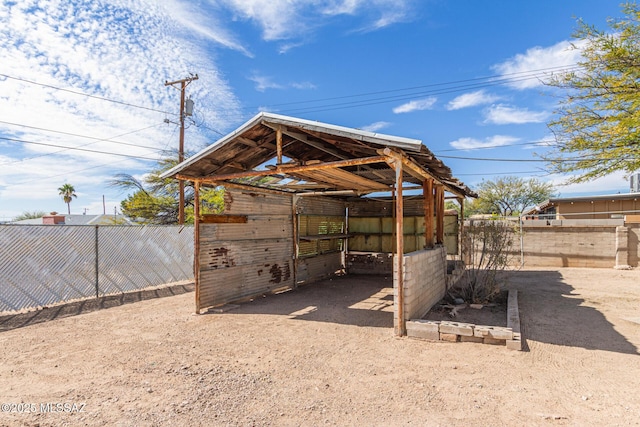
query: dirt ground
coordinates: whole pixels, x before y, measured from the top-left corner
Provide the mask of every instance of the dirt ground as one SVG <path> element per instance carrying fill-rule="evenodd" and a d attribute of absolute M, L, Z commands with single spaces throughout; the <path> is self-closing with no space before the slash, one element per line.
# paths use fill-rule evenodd
<path fill-rule="evenodd" d="M 433 307 L 422 319 L 437 321 L 449 321 L 479 325 L 496 326 L 507 327 L 507 321 L 508 291 L 504 290 L 490 303 L 486 304 L 452 304 L 451 298 L 447 297 Z"/>
<path fill-rule="evenodd" d="M 78 426 L 235 425 L 252 426 L 381 425 L 452 426 L 486 425 L 533 426 L 640 425 L 640 270 L 568 269 L 513 272 L 509 287 L 518 289 L 525 351 L 509 351 L 505 347 L 468 343 L 430 342 L 393 337 L 390 290 L 374 278 L 347 276 L 246 303 L 229 312 L 194 315 L 193 292 L 123 304 L 83 314 L 60 316 L 42 323 L 4 319 L 5 331 L 0 332 L 0 404 L 0 425 Z"/>

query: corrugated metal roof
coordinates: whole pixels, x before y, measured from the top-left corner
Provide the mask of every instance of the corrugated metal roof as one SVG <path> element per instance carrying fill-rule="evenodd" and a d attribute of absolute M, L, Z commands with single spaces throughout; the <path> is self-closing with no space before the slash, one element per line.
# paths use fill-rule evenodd
<path fill-rule="evenodd" d="M 279 130 L 282 136 L 282 155 L 297 165 L 303 165 L 353 160 L 379 156 L 382 149 L 389 148 L 401 151 L 438 180 L 457 193 L 472 196 L 476 195 L 451 175 L 451 170 L 426 148 L 420 140 L 389 135 L 264 112 L 258 114 L 238 128 L 162 175 L 163 179 L 180 175 L 196 179 L 201 178 L 231 175 L 235 173 L 254 170 L 276 157 L 276 135 Z M 363 191 L 386 186 L 391 187 L 395 182 L 395 172 L 382 160 L 373 164 L 335 168 L 333 176 L 329 170 L 322 174 L 292 173 L 282 177 L 282 169 L 271 176 L 279 176 L 279 180 L 295 178 L 306 185 L 316 184 L 316 188 L 343 190 L 347 188 Z M 267 185 L 264 180 L 246 180 L 242 182 L 247 185 L 277 187 L 286 191 L 302 191 L 303 186 L 284 186 L 273 181 Z M 406 175 L 408 182 L 420 183 L 419 179 Z M 375 180 L 376 186 L 366 182 Z"/>

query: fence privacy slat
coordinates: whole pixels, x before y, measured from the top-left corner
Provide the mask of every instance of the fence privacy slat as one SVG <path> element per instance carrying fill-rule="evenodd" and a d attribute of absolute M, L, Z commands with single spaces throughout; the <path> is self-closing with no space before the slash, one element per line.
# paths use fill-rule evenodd
<path fill-rule="evenodd" d="M 125 292 L 193 278 L 193 227 L 163 226 L 101 226 L 97 226 L 47 225 L 0 225 L 0 312 L 35 308 L 72 300 Z M 96 264 L 96 250 L 99 256 Z"/>

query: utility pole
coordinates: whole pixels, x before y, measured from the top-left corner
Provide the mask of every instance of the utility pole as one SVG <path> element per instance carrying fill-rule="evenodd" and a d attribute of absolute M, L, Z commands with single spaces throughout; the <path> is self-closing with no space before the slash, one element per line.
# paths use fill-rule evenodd
<path fill-rule="evenodd" d="M 181 97 L 180 100 L 180 123 L 179 156 L 179 162 L 181 163 L 184 159 L 184 149 L 185 111 L 184 113 L 185 105 L 185 87 L 191 82 L 198 79 L 198 75 L 196 74 L 190 77 L 170 82 L 165 80 L 165 86 L 171 86 L 175 87 L 175 85 L 180 84 Z M 178 221 L 180 225 L 184 225 L 184 206 L 185 202 L 184 197 L 184 181 L 179 179 L 179 208 Z"/>

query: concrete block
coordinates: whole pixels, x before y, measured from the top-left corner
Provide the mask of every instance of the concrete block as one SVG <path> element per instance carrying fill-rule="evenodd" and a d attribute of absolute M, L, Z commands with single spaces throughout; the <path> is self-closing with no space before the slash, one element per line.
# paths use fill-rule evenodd
<path fill-rule="evenodd" d="M 474 335 L 475 337 L 499 339 L 502 340 L 513 339 L 513 331 L 509 328 L 492 326 L 476 325 L 474 329 Z"/>
<path fill-rule="evenodd" d="M 520 320 L 518 302 L 518 290 L 510 290 L 508 296 L 507 319 L 507 327 L 512 329 L 513 332 L 520 334 Z"/>
<path fill-rule="evenodd" d="M 455 334 L 444 333 L 440 333 L 440 337 L 438 338 L 442 341 L 453 342 L 458 342 L 459 338 L 459 336 Z"/>
<path fill-rule="evenodd" d="M 483 343 L 483 338 L 472 336 L 460 336 L 460 341 L 463 342 L 482 343 Z"/>
<path fill-rule="evenodd" d="M 454 334 L 468 336 L 474 336 L 474 325 L 466 323 L 452 322 L 443 321 L 440 325 L 440 332 L 447 334 Z"/>
<path fill-rule="evenodd" d="M 439 332 L 439 322 L 430 321 L 418 319 L 419 320 L 411 320 L 406 323 L 407 336 L 413 338 L 432 340 L 436 341 L 440 339 Z"/>
<path fill-rule="evenodd" d="M 407 336 L 410 338 L 426 340 L 436 341 L 440 340 L 440 334 L 437 332 L 424 331 L 412 329 L 407 328 Z"/>
<path fill-rule="evenodd" d="M 521 351 L 522 349 L 522 343 L 520 339 L 516 339 L 512 340 L 507 340 L 505 341 L 506 345 L 507 348 L 511 350 Z"/>
<path fill-rule="evenodd" d="M 485 344 L 494 345 L 505 345 L 506 341 L 507 340 L 500 340 L 488 337 L 486 337 L 483 339 L 483 343 Z"/>

